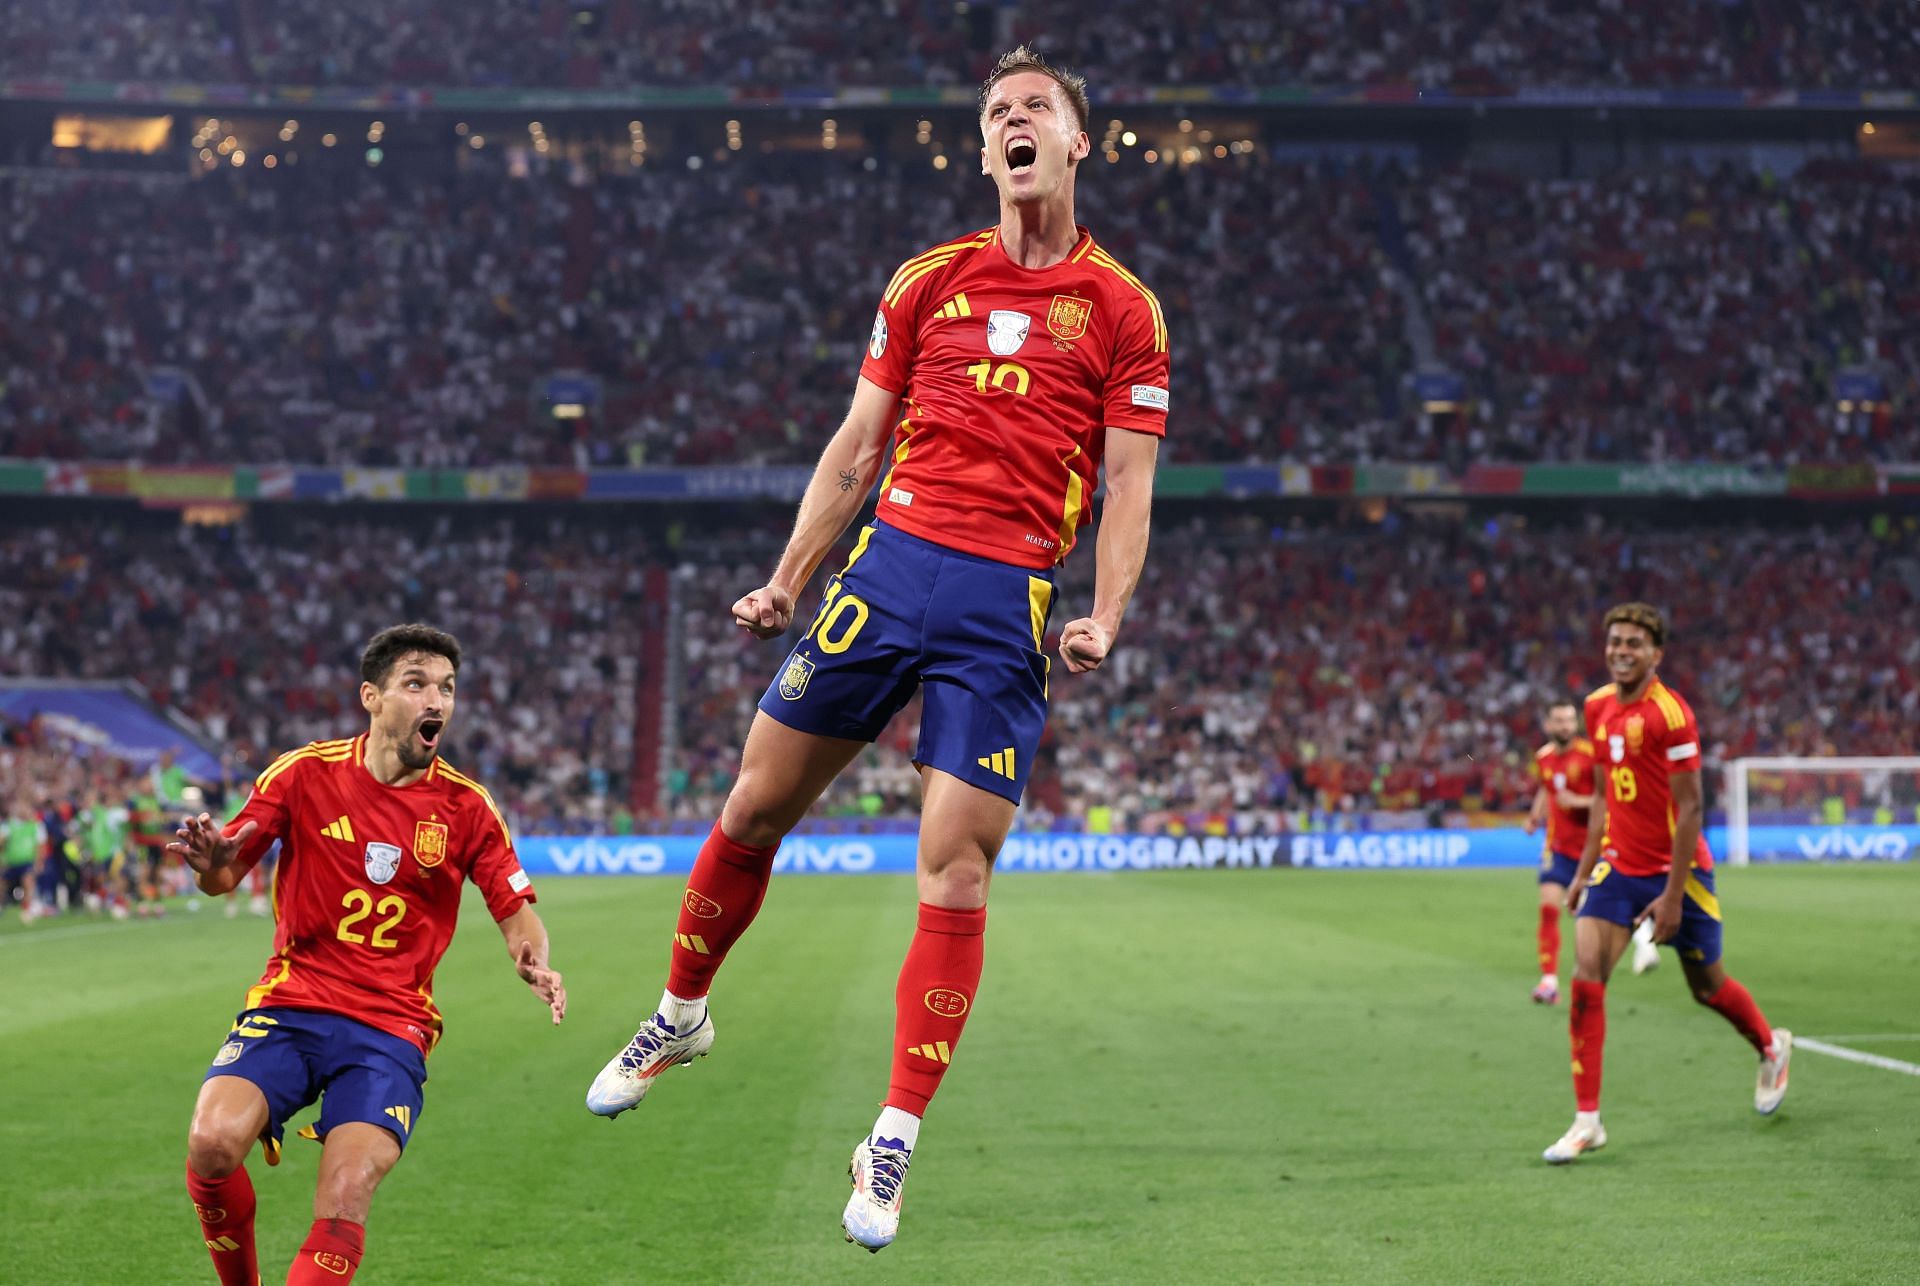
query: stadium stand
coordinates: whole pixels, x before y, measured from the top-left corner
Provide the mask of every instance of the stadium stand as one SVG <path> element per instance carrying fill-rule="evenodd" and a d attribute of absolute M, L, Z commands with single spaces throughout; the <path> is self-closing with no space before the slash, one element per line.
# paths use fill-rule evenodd
<path fill-rule="evenodd" d="M 902 0 L 885 23 L 846 23 L 831 9 L 744 0 L 709 5 L 680 0 L 477 0 L 453 7 L 416 0 L 219 1 L 194 6 L 166 0 L 60 0 L 21 7 L 0 38 L 0 74 L 321 86 L 409 85 L 594 87 L 731 83 L 766 86 L 971 84 L 997 50 L 1027 37 L 1065 51 L 1100 84 L 1254 85 L 1268 83 L 1453 86 L 1470 89 L 1578 86 L 1874 88 L 1911 86 L 1920 60 L 1911 13 L 1904 5 L 1824 5 L 1805 0 L 1686 0 L 1662 5 L 1555 0 L 1526 6 L 1448 0 L 1357 5 L 1336 0 L 1237 0 L 1208 6 L 1205 24 L 1146 0 L 1063 0 L 958 6 L 942 0 Z"/>
<path fill-rule="evenodd" d="M 699 171 L 661 167 L 580 187 L 563 165 L 516 179 L 497 161 L 442 175 L 314 167 L 155 184 L 48 174 L 0 177 L 0 210 L 16 233 L 0 250 L 0 269 L 16 286 L 0 298 L 0 456 L 423 466 L 807 463 L 841 416 L 876 296 L 893 264 L 992 213 L 977 177 L 901 160 L 876 169 L 818 154 L 761 156 Z M 1218 164 L 1100 166 L 1083 186 L 1086 221 L 1163 296 L 1175 342 L 1173 462 L 1295 462 L 1605 460 L 1827 463 L 1919 457 L 1920 302 L 1910 268 L 1920 241 L 1920 183 L 1882 167 L 1816 163 L 1783 180 L 1678 163 L 1585 180 L 1529 180 L 1458 167 L 1429 171 L 1288 164 L 1242 155 Z M 1456 425 L 1439 425 L 1409 390 L 1415 359 L 1407 299 L 1418 298 L 1438 360 L 1465 380 L 1471 407 Z M 605 380 L 605 402 L 572 421 L 552 419 L 535 382 L 573 368 Z M 1888 391 L 1871 414 L 1838 411 L 1834 379 L 1854 367 L 1883 372 Z"/>
<path fill-rule="evenodd" d="M 1673 605 L 1677 640 L 1668 672 L 1696 701 L 1713 763 L 1738 754 L 1896 754 L 1920 711 L 1920 647 L 1902 626 L 1920 603 L 1920 528 L 1896 520 L 1796 527 L 1545 526 L 1515 518 L 1354 528 L 1175 512 L 1164 518 L 1115 663 L 1096 681 L 1054 676 L 1052 722 L 1027 808 L 1034 821 L 1127 828 L 1292 826 L 1315 814 L 1508 812 L 1531 797 L 1526 757 L 1544 697 L 1584 694 L 1600 677 L 1592 621 L 1608 603 L 1633 596 Z M 161 538 L 66 521 L 0 534 L 0 556 L 15 573 L 0 594 L 0 670 L 54 677 L 133 676 L 156 702 L 179 708 L 236 751 L 238 780 L 277 749 L 353 729 L 356 647 L 381 624 L 421 615 L 456 631 L 471 651 L 450 756 L 494 786 L 520 826 L 604 828 L 633 783 L 637 707 L 658 700 L 667 670 L 679 677 L 659 771 L 659 816 L 692 824 L 711 819 L 733 778 L 740 736 L 782 653 L 745 638 L 725 615 L 733 594 L 758 582 L 783 533 L 776 517 L 746 524 L 723 542 L 647 533 L 601 519 L 380 519 L 307 515 L 222 533 L 185 528 Z M 909 761 L 918 726 L 911 708 L 823 804 L 840 825 L 911 816 L 919 789 Z M 1090 600 L 1092 559 L 1070 562 L 1059 611 Z M 653 674 L 637 673 L 648 632 L 666 629 L 675 655 Z M 673 602 L 645 590 L 647 566 L 677 568 Z M 419 553 L 395 562 L 367 555 L 404 542 Z"/>

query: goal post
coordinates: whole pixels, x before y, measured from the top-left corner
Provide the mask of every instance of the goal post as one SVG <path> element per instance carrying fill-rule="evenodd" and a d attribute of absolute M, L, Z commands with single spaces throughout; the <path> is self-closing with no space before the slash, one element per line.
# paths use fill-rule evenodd
<path fill-rule="evenodd" d="M 1725 859 L 1734 866 L 1756 861 L 1904 860 L 1920 849 L 1920 756 L 1889 757 L 1754 757 L 1733 759 L 1726 764 Z"/>

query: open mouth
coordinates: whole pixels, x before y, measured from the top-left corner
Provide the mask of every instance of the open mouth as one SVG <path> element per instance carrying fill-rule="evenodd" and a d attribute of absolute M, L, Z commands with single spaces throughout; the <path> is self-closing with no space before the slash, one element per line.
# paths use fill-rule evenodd
<path fill-rule="evenodd" d="M 423 743 L 427 749 L 432 750 L 436 748 L 445 725 L 443 720 L 433 719 L 426 719 L 419 725 L 418 733 Z"/>
<path fill-rule="evenodd" d="M 1011 141 L 1006 150 L 1006 156 L 1011 173 L 1018 174 L 1030 172 L 1037 159 L 1037 145 L 1031 140 L 1022 138 Z"/>

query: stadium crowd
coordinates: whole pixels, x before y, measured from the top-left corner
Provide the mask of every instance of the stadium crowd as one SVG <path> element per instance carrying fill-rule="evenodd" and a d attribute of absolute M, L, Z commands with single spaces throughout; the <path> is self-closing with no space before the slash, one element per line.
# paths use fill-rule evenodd
<path fill-rule="evenodd" d="M 1686 0 L 1671 4 L 1561 0 L 1519 6 L 1472 0 L 1399 0 L 1363 5 L 1337 0 L 1230 0 L 1189 11 L 1139 0 L 1034 0 L 1024 3 L 889 0 L 851 23 L 840 9 L 745 0 L 472 0 L 455 6 L 428 0 L 214 0 L 34 0 L 13 7 L 0 39 L 0 76 L 193 81 L 304 86 L 844 86 L 976 83 L 991 56 L 1017 39 L 1034 38 L 1103 85 L 1414 85 L 1474 91 L 1552 86 L 1910 88 L 1920 79 L 1920 49 L 1908 5 L 1826 5 L 1807 0 Z"/>
<path fill-rule="evenodd" d="M 201 181 L 152 183 L 46 175 L 0 177 L 0 276 L 0 456 L 463 467 L 488 465 L 807 464 L 838 422 L 884 278 L 906 256 L 992 219 L 991 191 L 965 170 L 786 153 L 694 170 L 666 166 L 577 186 L 560 165 L 517 180 L 489 160 L 440 179 L 369 170 L 227 171 Z M 1098 165 L 1081 190 L 1085 221 L 1162 295 L 1174 340 L 1172 462 L 1607 460 L 1826 462 L 1920 457 L 1919 182 L 1878 168 L 1814 166 L 1781 181 L 1681 165 L 1577 182 L 1527 181 L 1469 170 L 1425 173 L 1284 164 L 1246 155 L 1217 165 Z M 1474 400 L 1457 427 L 1437 427 L 1412 394 L 1406 285 L 1419 293 L 1441 362 L 1462 375 Z M 561 369 L 600 376 L 605 399 L 577 419 L 553 419 L 540 380 Z M 1873 414 L 1837 411 L 1833 376 L 1853 366 L 1881 373 L 1890 395 Z"/>
<path fill-rule="evenodd" d="M 1712 766 L 1738 754 L 1900 754 L 1920 713 L 1920 645 L 1905 626 L 1920 605 L 1920 524 L 1890 520 L 1793 527 L 1543 526 L 1514 518 L 1358 527 L 1198 515 L 1166 511 L 1117 653 L 1097 679 L 1054 674 L 1051 717 L 1022 824 L 1107 829 L 1248 829 L 1357 824 L 1362 813 L 1439 822 L 1525 810 L 1543 699 L 1582 696 L 1603 678 L 1593 622 L 1610 602 L 1636 597 L 1670 606 L 1676 631 L 1665 674 L 1696 706 Z M 187 713 L 229 757 L 232 795 L 282 749 L 357 731 L 357 648 L 382 624 L 422 617 L 455 631 L 469 650 L 448 757 L 494 789 L 518 830 L 628 831 L 640 817 L 689 828 L 710 823 L 732 782 L 751 708 L 780 664 L 781 647 L 753 644 L 726 617 L 731 597 L 759 582 L 785 534 L 780 515 L 718 530 L 665 527 L 650 534 L 598 518 L 504 521 L 479 515 L 426 522 L 281 515 L 235 531 L 123 529 L 70 520 L 0 533 L 0 676 L 131 677 L 155 703 Z M 101 799 L 148 816 L 120 766 L 45 729 L 10 729 L 0 750 L 1 807 L 33 783 L 32 809 L 75 815 Z M 828 825 L 886 827 L 913 815 L 917 706 L 911 706 L 823 802 Z M 658 797 L 632 807 L 638 702 L 664 704 Z M 1055 629 L 1091 601 L 1091 547 L 1070 562 L 1053 612 Z M 667 630 L 671 653 L 658 675 L 641 674 L 642 630 Z M 677 567 L 668 600 L 643 593 L 648 562 Z"/>
<path fill-rule="evenodd" d="M 18 285 L 0 299 L 0 456 L 432 466 L 808 463 L 840 419 L 880 291 L 898 261 L 993 218 L 991 191 L 977 177 L 793 159 L 703 171 L 662 170 L 575 188 L 559 172 L 515 182 L 490 165 L 436 183 L 377 173 L 252 175 L 156 186 L 47 176 L 0 178 L 0 207 L 15 233 L 0 249 L 0 272 Z M 1087 218 L 1114 251 L 1160 287 L 1175 324 L 1182 425 L 1173 457 L 1200 460 L 1308 455 L 1350 461 L 1355 442 L 1384 451 L 1398 436 L 1390 414 L 1406 364 L 1397 293 L 1370 225 L 1373 203 L 1363 181 L 1261 165 L 1225 170 L 1129 167 L 1087 185 Z M 554 421 L 533 388 L 554 369 L 587 369 L 606 380 L 605 407 L 573 421 Z M 157 367 L 186 373 L 161 398 L 139 376 Z"/>
<path fill-rule="evenodd" d="M 1512 519 L 1353 531 L 1237 518 L 1164 517 L 1158 523 L 1146 570 L 1112 662 L 1094 679 L 1054 674 L 1050 722 L 1026 807 L 1026 824 L 1114 828 L 1272 828 L 1396 810 L 1429 816 L 1524 811 L 1536 786 L 1530 770 L 1545 698 L 1580 698 L 1604 680 L 1595 623 L 1609 604 L 1636 597 L 1669 607 L 1675 632 L 1664 674 L 1690 698 L 1702 723 L 1710 766 L 1741 754 L 1903 754 L 1920 711 L 1920 645 L 1905 624 L 1920 603 L 1920 529 L 1911 523 L 1849 521 L 1835 527 L 1543 528 Z M 676 720 L 679 773 L 669 781 L 672 816 L 710 819 L 733 780 L 739 738 L 781 655 L 739 636 L 721 602 L 756 583 L 765 557 L 690 572 L 675 633 L 683 649 Z M 910 813 L 919 790 L 908 760 L 918 735 L 913 707 L 828 795 L 827 811 L 854 818 Z M 1085 547 L 1068 564 L 1054 613 L 1055 628 L 1091 603 L 1093 558 Z"/>
<path fill-rule="evenodd" d="M 1470 458 L 1667 460 L 1692 458 L 1850 461 L 1913 454 L 1913 428 L 1885 404 L 1911 408 L 1920 392 L 1920 185 L 1886 179 L 1871 167 L 1828 162 L 1811 164 L 1785 184 L 1732 166 L 1704 174 L 1685 166 L 1585 180 L 1546 181 L 1482 171 L 1431 174 L 1403 186 L 1410 246 L 1443 365 L 1464 376 L 1474 405 L 1464 445 Z M 1872 371 L 1889 383 L 1888 396 L 1876 411 L 1842 413 L 1832 392 L 1836 373 L 1850 366 Z"/>
<path fill-rule="evenodd" d="M 421 618 L 454 632 L 466 649 L 447 757 L 498 793 L 521 825 L 609 825 L 629 797 L 644 632 L 660 614 L 642 592 L 650 545 L 641 533 L 481 521 L 401 524 L 332 517 L 300 517 L 273 528 L 207 529 L 182 526 L 169 535 L 77 520 L 6 530 L 0 537 L 0 676 L 132 679 L 153 703 L 186 714 L 231 761 L 230 785 L 239 790 L 278 754 L 307 742 L 354 735 L 366 728 L 358 697 L 360 648 L 378 629 Z"/>

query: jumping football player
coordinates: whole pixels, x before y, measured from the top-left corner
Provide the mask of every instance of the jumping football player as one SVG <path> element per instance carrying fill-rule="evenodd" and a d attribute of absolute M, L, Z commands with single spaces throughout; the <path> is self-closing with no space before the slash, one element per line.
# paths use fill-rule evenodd
<path fill-rule="evenodd" d="M 999 189 L 998 223 L 907 259 L 884 290 L 848 417 L 825 449 L 800 506 L 792 538 L 767 584 L 734 603 L 733 619 L 761 639 L 787 630 L 798 594 L 857 513 L 884 463 L 876 521 L 861 531 L 845 568 L 828 581 L 821 607 L 764 695 L 746 740 L 740 775 L 694 866 L 678 919 L 665 991 L 657 1010 L 593 1081 L 587 1106 L 610 1117 L 638 1104 L 661 1072 L 705 1054 L 715 1039 L 706 997 L 718 967 L 762 905 L 777 847 L 828 785 L 919 689 L 925 702 L 915 762 L 924 781 L 918 860 L 919 917 L 897 982 L 890 1080 L 879 1118 L 854 1149 L 843 1227 L 848 1239 L 877 1252 L 897 1235 L 902 1187 L 928 1104 L 954 1058 L 980 982 L 989 880 L 1033 764 L 1046 714 L 1050 663 L 1043 646 L 1055 600 L 1054 570 L 1074 545 L 1104 462 L 1107 496 L 1098 536 L 1093 611 L 1064 625 L 1058 650 L 1070 673 L 1094 671 L 1109 655 L 1145 558 L 1153 476 L 1168 409 L 1168 334 L 1157 298 L 1074 220 L 1076 175 L 1089 150 L 1085 83 L 1021 47 L 1003 57 L 980 89 L 981 170 Z"/>
<path fill-rule="evenodd" d="M 1637 923 L 1651 920 L 1655 942 L 1675 946 L 1693 998 L 1726 1018 L 1755 1049 L 1760 1059 L 1753 1106 L 1760 1114 L 1773 1114 L 1786 1094 L 1792 1037 L 1786 1029 L 1772 1028 L 1748 991 L 1723 968 L 1721 911 L 1714 888 L 1713 859 L 1702 833 L 1701 742 L 1695 716 L 1686 702 L 1657 678 L 1667 632 L 1663 615 L 1649 604 L 1629 603 L 1612 608 L 1604 617 L 1607 664 L 1614 681 L 1588 696 L 1584 713 L 1595 752 L 1593 817 L 1580 865 L 1567 891 L 1567 909 L 1578 911 L 1570 1033 L 1577 1116 L 1568 1131 L 1542 1154 L 1549 1163 L 1564 1164 L 1608 1141 L 1599 1114 L 1607 982 Z"/>
<path fill-rule="evenodd" d="M 246 807 L 224 830 L 206 813 L 184 819 L 170 848 L 196 873 L 200 890 L 214 897 L 234 890 L 276 838 L 282 846 L 274 893 L 277 927 L 273 955 L 211 1063 L 190 1126 L 186 1183 L 222 1286 L 254 1286 L 259 1280 L 254 1234 L 255 1194 L 243 1161 L 256 1138 L 275 1165 L 288 1117 L 318 1099 L 322 1107 L 314 1130 L 323 1145 L 314 1200 L 314 1223 L 287 1276 L 289 1286 L 347 1282 L 360 1265 L 373 1192 L 399 1158 L 422 1114 L 426 1056 L 441 1036 L 442 1019 L 430 996 L 434 970 L 450 943 L 466 879 L 479 886 L 517 972 L 560 1023 L 567 1003 L 561 976 L 548 965 L 548 940 L 504 820 L 487 791 L 438 757 L 453 712 L 460 647 L 452 636 L 422 625 L 403 625 L 377 633 L 362 654 L 360 699 L 369 716 L 368 731 L 352 739 L 315 743 L 281 756 L 258 776 Z"/>

